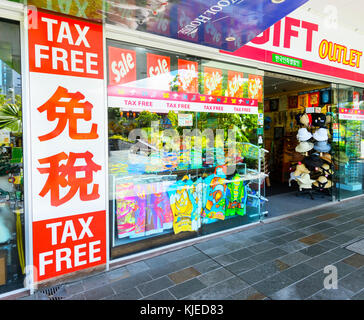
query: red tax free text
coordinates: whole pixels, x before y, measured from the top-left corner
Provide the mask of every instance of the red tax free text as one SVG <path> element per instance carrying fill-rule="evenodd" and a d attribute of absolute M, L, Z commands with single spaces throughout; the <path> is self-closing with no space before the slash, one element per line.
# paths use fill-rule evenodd
<path fill-rule="evenodd" d="M 102 32 L 102 29 L 96 31 L 94 26 L 88 24 L 82 21 L 69 20 L 65 18 L 60 18 L 40 13 L 38 29 L 30 31 L 30 71 L 37 72 L 97 78 L 103 77 L 102 62 L 102 41 L 98 40 L 103 38 L 96 32 Z"/>

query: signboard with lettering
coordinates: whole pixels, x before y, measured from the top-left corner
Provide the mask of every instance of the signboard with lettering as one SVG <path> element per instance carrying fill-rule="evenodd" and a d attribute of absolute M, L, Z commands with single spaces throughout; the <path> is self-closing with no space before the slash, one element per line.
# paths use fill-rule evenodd
<path fill-rule="evenodd" d="M 106 194 L 105 189 L 106 161 L 104 147 L 105 117 L 103 79 L 103 25 L 41 11 L 33 12 L 29 10 L 28 17 L 38 23 L 30 25 L 28 32 L 29 46 L 30 120 L 31 182 L 32 211 L 34 283 L 83 269 L 106 263 Z"/>
<path fill-rule="evenodd" d="M 324 11 L 324 4 L 319 2 L 311 2 L 300 7 L 261 33 L 251 41 L 234 52 L 222 51 L 229 54 L 274 65 L 278 65 L 287 68 L 307 71 L 344 79 L 361 82 L 364 82 L 363 46 L 364 40 L 364 36 L 360 33 L 347 28 L 345 25 L 335 26 L 329 21 L 330 17 Z"/>

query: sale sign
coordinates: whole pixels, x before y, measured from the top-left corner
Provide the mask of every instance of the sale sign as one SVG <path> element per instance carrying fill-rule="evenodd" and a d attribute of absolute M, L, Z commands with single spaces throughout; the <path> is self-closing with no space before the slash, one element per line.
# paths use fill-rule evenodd
<path fill-rule="evenodd" d="M 198 93 L 198 64 L 197 62 L 180 59 L 178 59 L 178 71 L 179 85 L 178 90 L 179 92 L 188 93 Z"/>
<path fill-rule="evenodd" d="M 123 49 L 110 46 L 108 47 L 109 61 L 109 84 L 114 85 L 123 84 L 131 82 L 136 80 L 136 52 L 132 50 Z"/>
<path fill-rule="evenodd" d="M 244 85 L 247 84 L 248 79 L 244 77 L 244 73 L 235 71 L 228 70 L 228 79 L 227 96 L 231 97 L 235 97 L 242 98 L 244 97 Z M 247 97 L 246 93 L 245 97 Z"/>
<path fill-rule="evenodd" d="M 105 116 L 103 80 L 103 40 L 102 25 L 55 15 L 38 10 L 35 17 L 29 9 L 29 19 L 37 19 L 37 28 L 28 28 L 29 47 L 30 125 L 31 179 L 33 247 L 34 282 L 40 281 L 106 263 L 106 157 L 103 151 L 105 143 L 104 133 L 105 125 L 103 120 Z"/>
<path fill-rule="evenodd" d="M 223 79 L 222 70 L 220 69 L 208 67 L 204 67 L 204 93 L 210 95 L 222 96 L 222 85 Z"/>
<path fill-rule="evenodd" d="M 151 54 L 152 53 L 147 53 L 147 76 L 150 77 L 157 76 L 165 73 L 169 73 L 170 71 L 170 57 L 166 56 Z"/>

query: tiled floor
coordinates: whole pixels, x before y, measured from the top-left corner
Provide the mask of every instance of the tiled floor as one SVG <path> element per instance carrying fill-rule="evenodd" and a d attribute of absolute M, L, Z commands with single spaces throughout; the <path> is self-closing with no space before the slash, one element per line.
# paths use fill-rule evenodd
<path fill-rule="evenodd" d="M 63 299 L 133 299 L 170 300 L 174 299 L 213 300 L 290 299 L 298 300 L 307 299 L 357 299 L 364 300 L 364 256 L 345 248 L 349 245 L 364 238 L 364 198 L 359 198 L 271 223 L 263 223 L 256 227 L 203 242 L 149 259 L 125 266 L 71 283 L 64 284 L 57 294 Z M 324 272 L 324 268 L 329 265 L 337 267 L 338 283 L 337 289 L 324 289 L 324 280 L 329 274 Z M 50 299 L 39 292 L 22 299 Z"/>

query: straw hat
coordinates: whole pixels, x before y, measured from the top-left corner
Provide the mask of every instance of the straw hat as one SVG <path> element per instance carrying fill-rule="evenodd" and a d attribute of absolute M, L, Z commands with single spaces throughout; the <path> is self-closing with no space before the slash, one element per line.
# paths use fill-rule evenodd
<path fill-rule="evenodd" d="M 339 154 L 335 153 L 334 157 L 334 161 L 340 163 L 344 164 L 348 162 L 349 160 L 349 159 L 345 152 L 341 151 L 340 150 Z"/>
<path fill-rule="evenodd" d="M 316 151 L 320 152 L 324 152 L 326 153 L 330 151 L 331 149 L 331 145 L 326 142 L 328 141 L 319 141 L 315 143 L 314 148 Z"/>
<path fill-rule="evenodd" d="M 329 180 L 324 176 L 320 176 L 314 183 L 313 181 L 313 185 L 316 187 L 323 188 L 327 189 L 332 187 L 332 182 Z"/>
<path fill-rule="evenodd" d="M 296 152 L 302 153 L 307 152 L 313 149 L 314 145 L 313 143 L 309 142 L 300 142 L 300 144 L 295 148 Z"/>
<path fill-rule="evenodd" d="M 321 168 L 322 170 L 323 168 L 324 173 L 326 173 L 330 175 L 334 174 L 333 173 L 332 169 L 331 169 L 330 165 L 329 165 L 326 163 L 322 165 Z"/>
<path fill-rule="evenodd" d="M 314 132 L 313 137 L 316 141 L 327 141 L 328 139 L 328 130 L 325 128 L 320 128 Z"/>
<path fill-rule="evenodd" d="M 304 173 L 299 177 L 297 177 L 297 180 L 300 190 L 301 188 L 306 189 L 312 189 L 312 184 L 316 181 L 311 179 L 309 174 L 308 173 Z"/>
<path fill-rule="evenodd" d="M 297 178 L 297 176 L 301 176 L 303 174 L 307 174 L 311 172 L 306 168 L 307 167 L 303 164 L 298 164 L 296 167 L 296 171 L 295 169 L 294 174 Z"/>
<path fill-rule="evenodd" d="M 299 121 L 300 119 L 300 123 L 306 127 L 310 125 L 311 122 L 310 119 L 309 115 L 307 113 L 303 113 L 305 114 L 301 115 Z"/>
<path fill-rule="evenodd" d="M 308 128 L 301 128 L 298 130 L 297 139 L 301 142 L 308 141 L 311 137 L 312 139 L 312 134 L 306 129 Z"/>
<path fill-rule="evenodd" d="M 329 163 L 332 163 L 332 159 L 331 154 L 327 153 L 323 153 L 320 157 L 320 158 Z"/>

